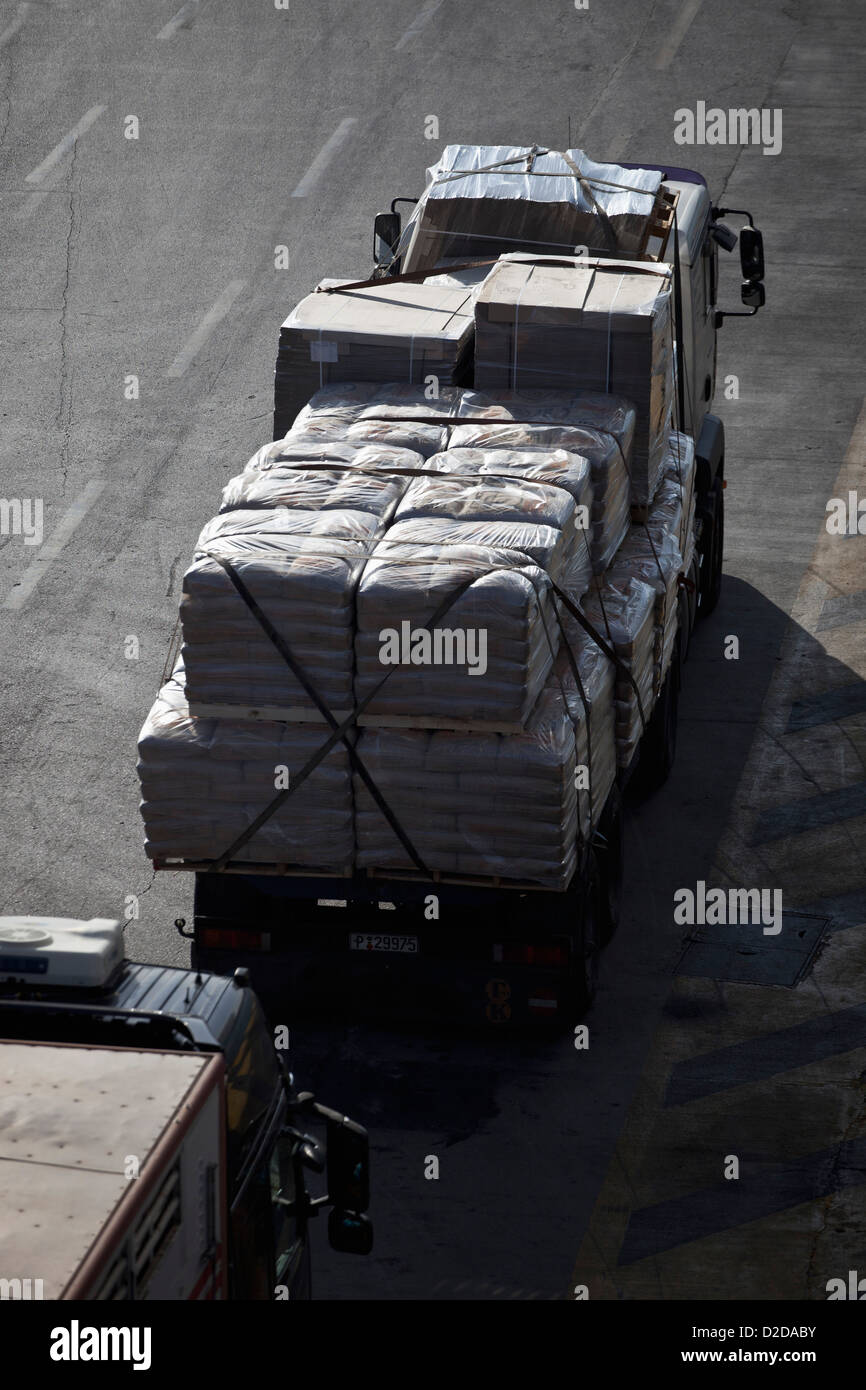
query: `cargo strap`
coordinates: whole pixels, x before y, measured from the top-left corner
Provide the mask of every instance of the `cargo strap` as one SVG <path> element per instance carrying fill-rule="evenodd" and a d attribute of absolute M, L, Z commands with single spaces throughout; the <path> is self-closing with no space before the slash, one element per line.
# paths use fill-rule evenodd
<path fill-rule="evenodd" d="M 203 552 L 222 568 L 239 595 L 332 729 L 331 735 L 291 781 L 290 786 L 279 793 L 214 863 L 211 871 L 220 872 L 235 855 L 280 808 L 340 741 L 344 744 L 352 765 L 417 869 L 427 878 L 433 877 L 373 780 L 348 736 L 358 719 L 397 668 L 393 666 L 344 721 L 338 723 L 282 636 L 276 629 L 246 586 L 231 562 L 210 551 Z M 475 580 L 475 576 L 462 584 L 440 604 L 423 629 L 428 630 L 438 622 Z"/>
<path fill-rule="evenodd" d="M 400 273 L 396 275 L 382 275 L 344 284 L 317 287 L 314 293 L 329 294 L 342 293 L 359 289 L 402 283 L 418 283 L 434 277 L 456 273 L 465 270 L 494 265 L 498 258 L 479 259 L 437 269 Z"/>

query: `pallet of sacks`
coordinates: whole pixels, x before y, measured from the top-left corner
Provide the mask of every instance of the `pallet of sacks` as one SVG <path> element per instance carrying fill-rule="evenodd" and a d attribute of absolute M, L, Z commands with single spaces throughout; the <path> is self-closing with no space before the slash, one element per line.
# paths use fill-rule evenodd
<path fill-rule="evenodd" d="M 352 290 L 350 281 L 323 280 L 315 291 L 301 300 L 281 326 L 275 374 L 275 437 L 283 435 L 316 391 L 330 384 L 344 382 L 398 382 L 423 385 L 431 376 L 442 387 L 464 380 L 469 369 L 473 337 L 472 288 L 438 284 L 435 279 L 425 283 L 377 283 Z"/>
<path fill-rule="evenodd" d="M 481 391 L 526 390 L 543 383 L 559 391 L 584 391 L 619 395 L 635 405 L 636 419 L 630 474 L 631 503 L 644 506 L 652 500 L 662 474 L 673 403 L 672 271 L 667 265 L 574 258 L 546 258 L 517 253 L 501 257 L 477 292 L 475 303 L 475 387 Z"/>
<path fill-rule="evenodd" d="M 151 859 L 209 863 L 230 847 L 277 794 L 277 783 L 297 776 L 321 746 L 324 732 L 320 725 L 191 716 L 184 689 L 184 672 L 181 664 L 161 690 L 138 737 L 138 770 L 147 854 Z M 352 780 L 348 754 L 341 744 L 332 749 L 303 784 L 233 857 L 234 862 L 255 865 L 287 864 L 344 876 L 351 871 L 355 849 Z"/>
<path fill-rule="evenodd" d="M 364 729 L 357 748 L 380 790 L 429 871 L 460 877 L 528 881 L 550 890 L 564 890 L 574 874 L 580 837 L 589 838 L 601 815 L 617 771 L 614 719 L 614 669 L 607 659 L 576 625 L 569 629 L 569 642 L 579 679 L 562 651 L 523 729 L 509 734 L 420 729 Z M 357 865 L 384 874 L 417 868 L 359 777 L 355 778 Z"/>
<path fill-rule="evenodd" d="M 622 755 L 619 744 L 630 692 L 583 634 L 569 638 L 569 654 L 580 648 L 582 696 L 565 653 L 553 585 L 578 602 L 593 578 L 594 479 L 603 474 L 602 455 L 627 456 L 634 419 L 626 405 L 583 398 L 497 398 L 459 390 L 430 403 L 418 388 L 361 383 L 327 388 L 304 410 L 287 438 L 260 449 L 224 490 L 220 513 L 204 528 L 182 588 L 183 665 L 160 695 L 142 733 L 139 756 L 149 853 L 159 859 L 216 859 L 265 805 L 276 767 L 295 777 L 327 735 L 321 705 L 340 717 L 360 714 L 354 735 L 386 797 L 416 827 L 431 871 L 518 878 L 562 888 L 572 873 L 578 837 L 600 813 Z M 347 867 L 400 867 L 382 846 L 394 834 L 357 776 L 353 790 L 346 752 L 341 744 L 243 849 L 242 860 L 347 872 Z M 437 611 L 449 633 L 485 632 L 484 661 L 415 665 L 411 651 Z M 501 768 L 501 804 L 486 841 L 481 792 L 447 808 L 435 796 L 473 768 L 478 747 Z M 321 840 L 304 848 L 301 811 L 322 795 L 322 815 L 331 797 L 339 833 L 325 855 Z M 291 669 L 231 580 L 234 572 L 298 667 Z M 520 429 L 561 430 L 566 444 L 581 442 L 579 454 L 543 435 L 524 449 Z M 470 432 L 503 427 L 494 447 L 474 447 Z M 585 763 L 594 769 L 589 789 L 573 773 Z M 504 446 L 507 430 L 519 431 L 513 448 Z M 346 814 L 354 838 L 346 856 Z"/>

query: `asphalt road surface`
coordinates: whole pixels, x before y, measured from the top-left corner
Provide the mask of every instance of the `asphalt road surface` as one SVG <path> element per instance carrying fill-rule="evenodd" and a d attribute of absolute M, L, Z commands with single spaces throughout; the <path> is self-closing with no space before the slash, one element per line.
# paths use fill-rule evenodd
<path fill-rule="evenodd" d="M 133 897 L 140 913 L 126 928 L 131 956 L 185 963 L 187 949 L 171 922 L 192 912 L 189 876 L 152 873 L 143 853 L 135 765 L 135 738 L 159 684 L 192 545 L 226 481 L 270 435 L 275 350 L 280 319 L 321 278 L 369 271 L 373 214 L 422 189 L 425 171 L 447 142 L 577 145 L 596 158 L 689 165 L 704 172 L 716 202 L 751 210 L 766 239 L 768 305 L 755 319 L 729 319 L 720 334 L 717 404 L 728 431 L 726 581 L 719 609 L 699 628 L 685 673 L 677 767 L 663 791 L 628 816 L 624 923 L 605 957 L 586 1052 L 565 1038 L 539 1040 L 327 1024 L 292 1029 L 292 1064 L 299 1080 L 371 1128 L 376 1246 L 369 1260 L 333 1254 L 316 1234 L 315 1295 L 331 1299 L 558 1299 L 585 1285 L 591 1298 L 826 1298 L 825 1281 L 854 1267 L 864 1248 L 866 1006 L 865 537 L 826 538 L 826 501 L 865 486 L 863 421 L 863 12 L 845 0 L 597 1 L 369 1 L 175 0 L 0 0 L 3 498 L 43 499 L 44 542 L 0 534 L 0 752 L 0 912 L 122 917 Z M 738 976 L 724 952 L 689 958 L 671 911 L 675 888 L 711 880 L 783 889 L 791 920 L 782 967 L 762 941 Z M 675 143 L 675 112 L 698 105 L 780 111 L 781 148 Z M 739 265 L 722 253 L 722 304 L 739 307 Z M 739 1183 L 722 1181 L 723 1158 L 735 1153 L 744 1167 Z M 739 661 L 723 656 L 728 635 L 739 637 Z M 439 1157 L 439 1180 L 424 1178 L 429 1156 Z"/>

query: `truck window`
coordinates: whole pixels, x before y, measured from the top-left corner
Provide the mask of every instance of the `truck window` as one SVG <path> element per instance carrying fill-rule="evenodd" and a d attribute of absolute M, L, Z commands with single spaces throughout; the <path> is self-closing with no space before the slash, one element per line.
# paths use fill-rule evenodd
<path fill-rule="evenodd" d="M 225 1057 L 227 1073 L 227 1092 L 228 1150 L 230 1191 L 233 1186 L 245 1157 L 249 1152 L 282 1084 L 272 1040 L 259 1004 L 252 992 L 246 990 L 237 1016 L 225 1042 Z"/>
<path fill-rule="evenodd" d="M 292 1156 L 292 1141 L 286 1136 L 281 1135 L 274 1146 L 270 1158 L 270 1179 L 274 1246 L 275 1282 L 291 1287 L 301 1253 L 298 1219 L 295 1215 L 287 1212 L 285 1207 L 275 1199 L 280 1198 L 287 1202 L 295 1202 L 298 1189 L 294 1162 Z"/>
<path fill-rule="evenodd" d="M 271 1243 L 271 1185 L 269 1161 L 266 1157 L 259 1163 L 246 1184 L 241 1198 L 231 1210 L 231 1263 L 232 1277 L 231 1298 L 246 1300 L 272 1300 L 275 1281 L 274 1272 L 273 1247 Z"/>

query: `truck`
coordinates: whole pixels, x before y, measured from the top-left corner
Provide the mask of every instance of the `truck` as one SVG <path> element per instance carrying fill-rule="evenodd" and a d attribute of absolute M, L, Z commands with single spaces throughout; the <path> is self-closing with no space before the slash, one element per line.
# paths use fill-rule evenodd
<path fill-rule="evenodd" d="M 368 1137 L 361 1126 L 296 1089 L 243 968 L 230 977 L 127 960 L 119 920 L 0 917 L 0 1151 L 4 1180 L 4 1207 L 0 1225 L 0 1289 L 3 1297 L 72 1300 L 302 1300 L 311 1297 L 309 1221 L 327 1206 L 330 1243 L 340 1251 L 366 1253 L 371 1249 Z M 307 1171 L 326 1174 L 327 1193 L 313 1198 L 308 1188 Z M 323 1121 L 327 1131 L 327 1150 L 305 1129 Z"/>
<path fill-rule="evenodd" d="M 647 795 L 665 781 L 675 758 L 678 698 L 690 634 L 697 620 L 715 610 L 721 590 L 724 535 L 725 445 L 723 423 L 711 410 L 716 383 L 717 331 L 728 316 L 754 316 L 765 301 L 763 240 L 749 211 L 714 205 L 702 174 L 682 167 L 629 164 L 620 168 L 658 172 L 661 184 L 637 258 L 672 264 L 677 427 L 694 441 L 697 462 L 695 563 L 679 594 L 679 640 L 633 762 L 618 775 L 591 842 L 582 848 L 575 873 L 564 892 L 418 876 L 356 873 L 347 880 L 306 874 L 264 874 L 242 864 L 194 874 L 193 958 L 198 967 L 221 973 L 242 964 L 255 978 L 299 1004 L 321 996 L 344 1011 L 393 1011 L 414 1017 L 445 1013 L 500 1025 L 564 1021 L 585 1013 L 595 993 L 601 950 L 617 926 L 622 882 L 622 804 L 627 785 Z M 614 262 L 623 258 L 605 231 L 601 213 L 593 245 L 562 245 L 553 226 L 542 244 L 498 223 L 495 203 L 487 210 L 492 248 L 466 229 L 472 255 L 441 255 L 441 237 L 424 196 L 395 200 L 374 222 L 374 267 L 370 277 L 345 288 L 425 280 L 436 275 L 468 274 L 507 253 L 588 253 Z M 744 219 L 739 235 L 743 310 L 719 309 L 719 248 L 731 253 L 739 238 L 725 217 Z M 518 152 L 529 170 L 538 147 Z M 398 205 L 403 202 L 414 209 L 404 227 Z M 464 233 L 451 222 L 448 249 Z"/>

